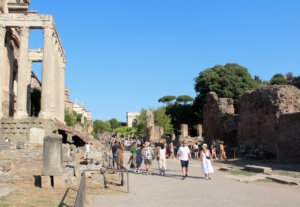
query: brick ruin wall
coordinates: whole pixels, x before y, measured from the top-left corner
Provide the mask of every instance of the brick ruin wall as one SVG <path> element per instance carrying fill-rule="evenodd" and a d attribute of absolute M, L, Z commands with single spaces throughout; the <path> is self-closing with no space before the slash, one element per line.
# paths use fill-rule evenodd
<path fill-rule="evenodd" d="M 284 137 L 278 138 L 279 134 L 278 129 L 282 127 L 279 120 L 282 115 L 300 112 L 300 90 L 296 87 L 287 85 L 279 86 L 270 86 L 252 91 L 243 94 L 240 100 L 240 106 L 238 130 L 238 144 L 245 144 L 255 149 L 264 150 L 273 153 L 275 156 L 280 154 L 280 149 L 277 149 L 277 141 L 285 139 L 289 141 L 289 137 Z M 292 132 L 298 129 L 292 128 L 288 128 L 291 134 Z M 284 119 L 287 126 L 289 126 L 288 119 Z"/>
<path fill-rule="evenodd" d="M 279 121 L 278 127 L 277 146 L 277 159 L 281 161 L 282 162 L 291 162 L 300 164 L 300 111 L 299 113 L 285 114 L 280 116 Z"/>
<path fill-rule="evenodd" d="M 203 128 L 204 134 L 204 138 L 206 143 L 211 144 L 213 140 L 223 140 L 228 146 L 232 146 L 236 145 L 236 140 L 237 120 L 237 116 L 234 112 L 234 103 L 233 99 L 227 98 L 219 98 L 215 92 L 209 92 L 206 97 L 206 103 L 203 110 L 204 116 Z"/>

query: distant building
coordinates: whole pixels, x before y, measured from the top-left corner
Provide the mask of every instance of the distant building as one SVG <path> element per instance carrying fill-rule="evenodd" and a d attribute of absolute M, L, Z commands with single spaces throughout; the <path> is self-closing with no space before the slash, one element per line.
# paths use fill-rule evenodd
<path fill-rule="evenodd" d="M 92 120 L 91 117 L 91 112 L 86 110 L 86 108 L 85 108 L 83 103 L 81 104 L 78 103 L 76 99 L 73 105 L 73 111 L 74 111 L 78 114 L 82 114 L 84 118 L 85 117 L 88 120 Z"/>
<path fill-rule="evenodd" d="M 128 127 L 132 127 L 134 122 L 137 122 L 137 119 L 140 114 L 140 112 L 127 112 L 126 119 L 127 117 L 127 125 Z"/>

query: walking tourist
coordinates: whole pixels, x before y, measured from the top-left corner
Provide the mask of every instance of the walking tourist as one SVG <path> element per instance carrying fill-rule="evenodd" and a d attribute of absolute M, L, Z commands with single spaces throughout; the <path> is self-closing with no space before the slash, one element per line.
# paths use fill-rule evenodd
<path fill-rule="evenodd" d="M 199 148 L 196 142 L 193 146 L 194 153 L 195 159 L 198 159 L 199 158 L 198 153 L 199 155 Z"/>
<path fill-rule="evenodd" d="M 146 167 L 146 174 L 148 175 L 150 174 L 151 176 L 151 172 L 152 160 L 154 156 L 154 153 L 151 147 L 150 148 L 150 144 L 149 142 L 145 142 L 144 147 L 143 151 L 142 149 L 142 154 L 144 159 L 144 163 Z"/>
<path fill-rule="evenodd" d="M 214 170 L 212 166 L 212 156 L 208 148 L 207 149 L 207 144 L 203 144 L 202 146 L 202 150 L 200 154 L 200 158 L 202 165 L 202 171 L 205 175 L 205 179 L 209 179 L 210 181 L 211 177 L 210 174 L 214 172 Z"/>
<path fill-rule="evenodd" d="M 224 143 L 222 140 L 219 145 L 220 151 L 220 159 L 219 157 L 220 161 L 224 160 L 227 161 L 226 153 L 225 150 Z"/>
<path fill-rule="evenodd" d="M 122 166 L 123 166 L 123 155 L 124 149 L 123 144 L 119 142 L 117 152 L 117 156 L 119 167 Z"/>
<path fill-rule="evenodd" d="M 117 164 L 118 159 L 117 152 L 118 147 L 118 143 L 115 141 L 113 141 L 112 144 L 112 148 L 113 160 L 114 160 L 113 164 L 113 168 L 115 168 L 115 161 Z"/>
<path fill-rule="evenodd" d="M 170 159 L 174 159 L 174 147 L 172 141 L 169 146 L 170 150 Z"/>
<path fill-rule="evenodd" d="M 189 160 L 191 160 L 192 159 L 191 154 L 189 147 L 186 146 L 186 142 L 187 141 L 183 140 L 182 145 L 178 150 L 177 155 L 181 162 L 182 171 L 183 181 L 188 175 L 188 168 Z"/>
<path fill-rule="evenodd" d="M 161 144 L 159 150 L 159 167 L 160 173 L 161 175 L 165 175 L 166 169 L 166 149 L 165 144 Z"/>
<path fill-rule="evenodd" d="M 137 171 L 139 174 L 141 171 L 141 165 L 143 161 L 142 152 L 141 145 L 138 145 L 137 148 L 136 157 Z"/>
<path fill-rule="evenodd" d="M 136 142 L 133 142 L 132 147 L 131 145 L 131 150 L 130 150 L 132 154 L 132 158 L 130 168 L 132 168 L 135 172 L 136 168 L 136 157 L 137 147 Z"/>

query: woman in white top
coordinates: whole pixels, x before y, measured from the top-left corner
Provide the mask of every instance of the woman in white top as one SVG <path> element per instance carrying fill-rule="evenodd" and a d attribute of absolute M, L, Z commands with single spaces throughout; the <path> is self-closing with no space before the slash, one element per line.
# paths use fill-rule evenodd
<path fill-rule="evenodd" d="M 210 181 L 211 177 L 210 174 L 214 172 L 214 170 L 212 166 L 212 156 L 209 150 L 208 148 L 207 150 L 207 144 L 203 144 L 202 146 L 202 150 L 200 154 L 200 158 L 202 165 L 202 171 L 205 175 L 205 179 L 209 179 Z"/>
<path fill-rule="evenodd" d="M 161 175 L 165 175 L 166 169 L 166 151 L 165 144 L 162 144 L 159 149 L 159 155 L 158 153 L 159 159 L 159 167 L 160 173 Z"/>

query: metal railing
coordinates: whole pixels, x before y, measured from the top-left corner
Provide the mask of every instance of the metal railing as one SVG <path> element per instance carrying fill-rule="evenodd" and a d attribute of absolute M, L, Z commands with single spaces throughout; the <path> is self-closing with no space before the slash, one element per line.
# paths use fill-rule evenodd
<path fill-rule="evenodd" d="M 119 175 L 119 181 L 121 186 L 125 186 L 124 173 L 126 173 L 126 177 L 127 177 L 126 181 L 127 187 L 127 193 L 129 193 L 129 173 L 128 169 L 127 169 L 123 166 L 119 164 L 110 156 L 109 156 L 105 151 L 103 155 L 104 161 L 108 163 L 108 168 L 112 169 L 113 171 L 118 173 Z"/>
<path fill-rule="evenodd" d="M 85 202 L 86 188 L 86 174 L 84 170 L 83 173 L 77 194 L 74 207 L 83 207 L 85 206 Z"/>

